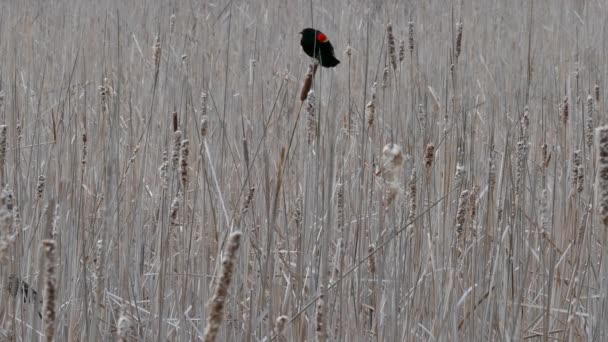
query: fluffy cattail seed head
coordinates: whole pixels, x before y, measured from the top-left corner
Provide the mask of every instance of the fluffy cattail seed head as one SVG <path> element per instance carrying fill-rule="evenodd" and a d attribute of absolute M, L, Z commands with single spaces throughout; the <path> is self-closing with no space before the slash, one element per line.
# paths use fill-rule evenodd
<path fill-rule="evenodd" d="M 222 261 L 222 269 L 220 275 L 215 285 L 214 293 L 208 304 L 209 314 L 203 340 L 206 342 L 212 342 L 216 341 L 218 332 L 224 316 L 224 306 L 234 271 L 237 256 L 237 252 L 240 246 L 242 236 L 241 232 L 234 232 L 229 237 Z"/>
<path fill-rule="evenodd" d="M 182 133 L 181 130 L 177 129 L 179 130 L 174 131 L 174 143 L 172 153 L 172 164 L 173 170 L 176 170 L 179 164 Z"/>
<path fill-rule="evenodd" d="M 468 190 L 463 190 L 460 195 L 458 205 L 456 216 L 456 229 L 457 235 L 459 239 L 461 238 L 463 233 L 466 216 L 467 207 L 469 192 Z"/>
<path fill-rule="evenodd" d="M 595 99 L 596 102 L 599 102 L 600 100 L 600 87 L 598 83 L 596 83 L 594 87 Z"/>
<path fill-rule="evenodd" d="M 307 95 L 307 102 L 306 106 L 307 122 L 306 128 L 308 140 L 309 145 L 315 140 L 317 136 L 317 131 L 316 108 L 316 99 L 315 95 L 314 90 L 310 90 Z"/>

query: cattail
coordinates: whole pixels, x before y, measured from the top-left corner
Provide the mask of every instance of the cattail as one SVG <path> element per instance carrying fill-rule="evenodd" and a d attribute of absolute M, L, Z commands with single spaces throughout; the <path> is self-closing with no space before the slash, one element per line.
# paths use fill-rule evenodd
<path fill-rule="evenodd" d="M 568 123 L 569 113 L 568 97 L 566 95 L 563 100 L 562 108 L 562 112 L 561 117 L 563 125 L 565 125 Z"/>
<path fill-rule="evenodd" d="M 489 166 L 488 175 L 488 190 L 491 194 L 495 188 L 496 182 L 496 168 L 495 164 L 494 159 L 493 157 L 490 157 L 488 162 Z"/>
<path fill-rule="evenodd" d="M 408 199 L 409 211 L 407 219 L 408 224 L 412 224 L 416 217 L 417 203 L 416 205 L 417 189 L 417 183 L 416 185 L 417 179 L 416 170 L 417 169 L 413 168 L 407 184 L 408 188 Z"/>
<path fill-rule="evenodd" d="M 304 102 L 307 98 L 310 91 L 312 87 L 314 76 L 318 67 L 317 63 L 313 64 L 310 64 L 308 67 L 300 93 L 300 100 Z"/>
<path fill-rule="evenodd" d="M 325 322 L 324 311 L 324 296 L 321 294 L 316 304 L 316 320 L 315 318 L 316 326 L 316 336 L 318 342 L 322 342 L 326 340 Z"/>
<path fill-rule="evenodd" d="M 598 174 L 596 192 L 596 203 L 598 203 L 598 211 L 601 222 L 604 226 L 604 228 L 608 228 L 608 126 L 604 126 L 596 128 L 596 147 L 597 145 L 596 154 L 596 165 L 598 165 Z"/>
<path fill-rule="evenodd" d="M 14 217 L 13 210 L 13 193 L 8 188 L 4 188 L 0 194 L 0 264 L 6 264 L 9 260 L 9 250 L 16 240 L 16 234 L 12 234 L 13 221 Z"/>
<path fill-rule="evenodd" d="M 368 256 L 369 254 L 368 263 L 368 268 L 370 275 L 371 273 L 372 278 L 375 277 L 376 271 L 376 266 L 375 253 L 374 255 L 375 249 L 375 245 L 371 243 L 368 247 Z"/>
<path fill-rule="evenodd" d="M 17 124 L 16 127 L 16 132 L 18 144 L 20 144 L 21 141 L 23 137 L 23 133 L 21 124 Z"/>
<path fill-rule="evenodd" d="M 600 87 L 598 83 L 596 81 L 595 87 L 594 85 L 595 101 L 599 103 L 600 99 Z"/>
<path fill-rule="evenodd" d="M 419 104 L 418 109 L 417 115 L 421 125 L 424 126 L 426 122 L 426 114 L 424 108 L 425 107 L 421 104 Z"/>
<path fill-rule="evenodd" d="M 285 326 L 289 319 L 288 316 L 286 316 L 282 315 L 284 316 L 279 316 L 275 321 L 274 331 L 276 335 L 281 336 L 282 336 L 283 332 L 284 332 Z"/>
<path fill-rule="evenodd" d="M 316 109 L 316 99 L 315 95 L 314 90 L 310 90 L 307 95 L 307 102 L 306 106 L 307 122 L 306 128 L 308 140 L 308 144 L 312 143 L 317 136 L 317 124 L 315 111 Z"/>
<path fill-rule="evenodd" d="M 584 189 L 584 167 L 583 165 L 579 165 L 577 172 L 576 187 L 577 192 L 580 194 Z"/>
<path fill-rule="evenodd" d="M 375 81 L 371 89 L 371 99 L 366 106 L 365 111 L 366 115 L 366 119 L 368 127 L 374 126 L 373 125 L 375 121 L 376 104 L 375 106 L 376 96 L 376 90 L 377 84 Z"/>
<path fill-rule="evenodd" d="M 253 200 L 255 192 L 256 187 L 251 187 L 247 195 L 243 204 L 242 211 L 243 214 L 245 214 L 248 210 Z"/>
<path fill-rule="evenodd" d="M 174 12 L 173 14 L 171 14 L 169 22 L 169 30 L 171 34 L 174 32 L 174 31 L 176 16 Z"/>
<path fill-rule="evenodd" d="M 429 170 L 432 166 L 434 159 L 435 148 L 434 144 L 430 143 L 428 143 L 426 148 L 424 160 L 424 165 L 427 170 Z"/>
<path fill-rule="evenodd" d="M 189 144 L 189 140 L 186 139 L 181 142 L 180 165 L 180 170 L 182 186 L 186 189 L 188 180 L 188 166 Z"/>
<path fill-rule="evenodd" d="M 106 84 L 107 78 L 104 78 L 104 82 L 99 86 L 98 87 L 98 106 L 100 114 L 103 115 L 107 113 L 108 112 L 108 108 L 107 103 L 109 92 L 108 86 Z"/>
<path fill-rule="evenodd" d="M 477 202 L 479 190 L 479 187 L 475 184 L 472 188 L 468 197 L 468 208 L 470 213 L 470 217 L 473 223 L 475 221 L 477 214 Z"/>
<path fill-rule="evenodd" d="M 212 342 L 216 341 L 217 335 L 222 322 L 224 313 L 223 312 L 226 299 L 233 274 L 238 250 L 240 246 L 242 234 L 237 231 L 230 235 L 222 262 L 222 269 L 220 275 L 215 285 L 214 293 L 208 304 L 209 315 L 207 319 L 207 325 L 204 334 L 204 342 Z"/>
<path fill-rule="evenodd" d="M 463 23 L 459 21 L 456 25 L 456 31 L 457 29 L 456 38 L 455 56 L 457 60 L 458 59 L 461 53 L 462 43 Z"/>
<path fill-rule="evenodd" d="M 388 41 L 388 50 L 391 63 L 392 66 L 395 71 L 397 67 L 396 63 L 397 59 L 395 48 L 395 41 L 393 33 L 392 25 L 389 21 L 386 28 Z"/>
<path fill-rule="evenodd" d="M 176 170 L 179 164 L 182 136 L 182 132 L 178 129 L 178 130 L 174 131 L 174 141 L 172 153 L 172 170 Z"/>
<path fill-rule="evenodd" d="M 467 206 L 468 201 L 469 191 L 465 189 L 461 193 L 459 199 L 456 216 L 456 231 L 459 240 L 461 238 L 463 233 L 466 216 Z"/>
<path fill-rule="evenodd" d="M 585 210 L 580 228 L 577 236 L 576 241 L 578 244 L 582 244 L 584 240 L 584 238 L 586 227 L 587 219 L 590 212 L 591 212 L 592 206 L 590 203 L 585 209 Z"/>
<path fill-rule="evenodd" d="M 209 121 L 207 116 L 206 115 L 202 117 L 201 122 L 201 127 L 200 129 L 201 137 L 205 139 L 208 133 L 208 128 L 209 124 L 208 121 Z"/>
<path fill-rule="evenodd" d="M 7 145 L 7 130 L 8 126 L 6 125 L 0 125 L 0 171 L 1 169 L 3 174 L 4 172 L 5 165 L 6 161 Z"/>
<path fill-rule="evenodd" d="M 42 247 L 46 259 L 45 276 L 45 286 L 43 306 L 43 318 L 45 329 L 46 341 L 53 341 L 55 333 L 56 305 L 57 292 L 56 265 L 56 244 L 55 240 L 42 240 Z"/>
<path fill-rule="evenodd" d="M 152 56 L 153 64 L 155 67 L 157 71 L 160 64 L 161 49 L 160 38 L 157 34 L 155 41 L 152 48 Z"/>
<path fill-rule="evenodd" d="M 548 198 L 548 192 L 546 188 L 542 190 L 541 199 L 541 234 L 543 234 L 547 231 L 549 223 L 550 217 L 550 210 Z"/>
<path fill-rule="evenodd" d="M 35 198 L 39 200 L 42 196 L 44 190 L 45 180 L 46 179 L 44 175 L 40 175 L 38 178 L 38 182 L 37 182 Z"/>
<path fill-rule="evenodd" d="M 343 184 L 339 182 L 336 187 L 336 202 L 337 210 L 336 221 L 337 229 L 341 232 L 342 232 L 344 225 L 344 191 Z"/>
<path fill-rule="evenodd" d="M 127 340 L 128 335 L 132 325 L 131 320 L 123 313 L 122 313 L 119 318 L 117 324 L 117 333 L 119 340 L 119 342 L 126 342 Z"/>
<path fill-rule="evenodd" d="M 587 101 L 587 107 L 586 128 L 586 133 L 585 137 L 586 143 L 589 148 L 591 148 L 593 140 L 593 128 L 594 130 L 593 121 L 593 99 L 590 94 L 589 96 L 588 94 Z"/>
<path fill-rule="evenodd" d="M 81 141 L 82 140 L 81 159 L 81 164 L 83 169 L 83 171 L 86 166 L 87 154 L 87 136 L 86 131 L 82 133 Z"/>
<path fill-rule="evenodd" d="M 399 58 L 399 62 L 402 63 L 405 57 L 405 42 L 402 38 L 399 43 L 399 55 L 398 53 Z"/>
<path fill-rule="evenodd" d="M 159 168 L 159 174 L 161 181 L 161 186 L 166 189 L 168 185 L 168 172 L 169 166 L 168 155 L 167 151 L 163 151 L 162 155 L 163 155 L 162 159 L 162 163 L 160 167 Z"/>
<path fill-rule="evenodd" d="M 5 98 L 5 94 L 4 90 L 0 90 L 0 109 L 3 106 Z"/>
<path fill-rule="evenodd" d="M 521 191 L 521 183 L 523 175 L 525 163 L 527 158 L 527 144 L 524 140 L 520 140 L 517 144 L 517 159 L 515 175 L 515 196 L 518 197 Z"/>
<path fill-rule="evenodd" d="M 571 183 L 573 188 L 576 188 L 578 178 L 578 174 L 579 168 L 582 164 L 582 150 L 577 150 L 573 152 L 572 163 L 572 174 Z"/>
<path fill-rule="evenodd" d="M 408 21 L 408 44 L 409 42 L 408 48 L 411 54 L 413 52 L 414 48 L 414 24 L 411 20 L 409 23 Z"/>

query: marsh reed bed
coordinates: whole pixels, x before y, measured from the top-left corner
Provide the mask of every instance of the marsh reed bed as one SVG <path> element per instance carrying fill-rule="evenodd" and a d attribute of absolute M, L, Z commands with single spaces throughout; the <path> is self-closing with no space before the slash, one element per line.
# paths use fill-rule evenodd
<path fill-rule="evenodd" d="M 0 340 L 15 341 L 315 341 L 487 341 L 491 340 L 600 341 L 608 339 L 608 134 L 606 108 L 608 7 L 600 1 L 464 1 L 447 5 L 443 2 L 304 1 L 291 4 L 278 0 L 198 2 L 176 1 L 85 2 L 62 0 L 51 2 L 0 2 L 0 286 Z M 310 25 L 328 34 L 342 63 L 333 69 L 317 68 L 300 49 L 298 32 Z"/>

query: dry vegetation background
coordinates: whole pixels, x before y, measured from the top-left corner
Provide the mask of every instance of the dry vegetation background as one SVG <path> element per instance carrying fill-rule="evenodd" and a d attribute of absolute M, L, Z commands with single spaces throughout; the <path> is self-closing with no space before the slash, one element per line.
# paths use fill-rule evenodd
<path fill-rule="evenodd" d="M 1 1 L 0 8 L 0 177 L 4 189 L 0 198 L 0 253 L 1 259 L 0 340 L 246 341 L 393 341 L 584 340 L 608 340 L 608 250 L 605 221 L 608 182 L 595 182 L 606 162 L 595 158 L 599 148 L 592 129 L 606 123 L 608 7 L 604 1 L 377 1 L 121 1 Z M 318 69 L 308 100 L 300 101 L 300 91 L 310 60 L 300 49 L 298 32 L 311 25 L 328 34 L 342 63 L 334 69 Z M 387 30 L 390 22 L 394 39 L 392 48 Z"/>

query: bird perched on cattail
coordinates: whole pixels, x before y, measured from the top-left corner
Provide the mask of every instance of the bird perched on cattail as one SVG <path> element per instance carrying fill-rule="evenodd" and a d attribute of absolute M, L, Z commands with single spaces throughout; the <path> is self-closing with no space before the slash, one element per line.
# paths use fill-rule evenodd
<path fill-rule="evenodd" d="M 334 67 L 341 62 L 335 57 L 334 49 L 327 36 L 320 31 L 312 28 L 306 28 L 300 32 L 301 36 L 301 45 L 305 53 L 309 56 L 318 60 L 321 66 L 326 67 Z"/>

